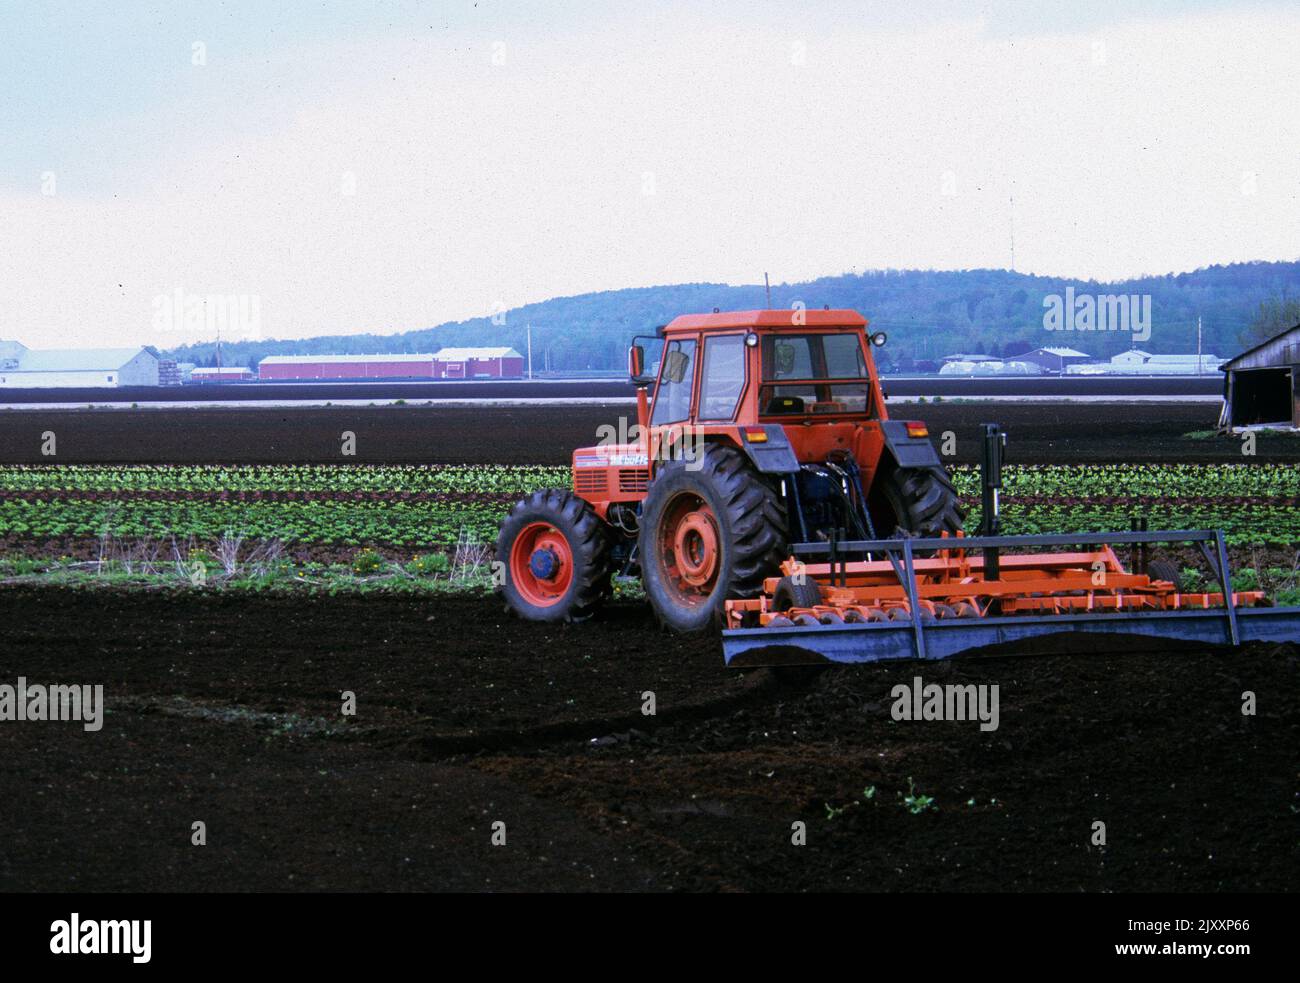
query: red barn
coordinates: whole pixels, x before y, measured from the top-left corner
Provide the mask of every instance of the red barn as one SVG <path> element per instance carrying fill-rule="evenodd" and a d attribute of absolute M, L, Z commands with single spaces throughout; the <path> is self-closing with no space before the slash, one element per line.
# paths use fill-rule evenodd
<path fill-rule="evenodd" d="M 435 377 L 434 355 L 429 354 L 379 354 L 375 355 L 336 355 L 270 356 L 259 362 L 259 380 L 264 381 L 291 380 L 317 380 L 428 379 Z"/>
<path fill-rule="evenodd" d="M 522 378 L 524 374 L 524 357 L 512 348 L 504 347 L 489 348 L 443 348 L 434 355 L 434 374 L 436 378 L 455 379 L 498 378 Z"/>

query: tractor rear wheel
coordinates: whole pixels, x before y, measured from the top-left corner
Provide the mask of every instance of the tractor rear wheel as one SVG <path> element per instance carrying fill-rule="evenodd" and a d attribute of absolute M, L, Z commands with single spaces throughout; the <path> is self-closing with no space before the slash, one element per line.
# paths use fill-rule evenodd
<path fill-rule="evenodd" d="M 693 460 L 671 460 L 657 473 L 644 502 L 640 526 L 639 549 L 643 583 L 648 598 L 662 625 L 683 633 L 708 629 L 720 621 L 725 599 L 757 596 L 765 578 L 777 573 L 786 551 L 785 515 L 775 489 L 762 479 L 737 448 L 711 443 Z"/>
<path fill-rule="evenodd" d="M 902 533 L 915 536 L 936 537 L 945 532 L 954 534 L 963 528 L 965 510 L 946 470 L 941 466 L 906 468 L 894 466 L 878 474 L 873 482 L 870 510 L 877 535 L 887 539 Z"/>
<path fill-rule="evenodd" d="M 589 618 L 610 593 L 609 529 L 585 501 L 563 489 L 537 490 L 514 505 L 502 523 L 497 542 L 497 557 L 504 567 L 504 581 L 499 589 L 509 609 L 529 621 L 580 621 Z"/>

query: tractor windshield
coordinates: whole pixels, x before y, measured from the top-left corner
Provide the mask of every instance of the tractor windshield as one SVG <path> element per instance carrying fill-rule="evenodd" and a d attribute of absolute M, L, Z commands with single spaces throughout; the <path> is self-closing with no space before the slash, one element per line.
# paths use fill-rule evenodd
<path fill-rule="evenodd" d="M 862 414 L 868 412 L 870 401 L 870 377 L 863 352 L 863 336 L 859 331 L 833 334 L 769 335 L 762 337 L 762 382 L 759 395 L 759 415 Z"/>

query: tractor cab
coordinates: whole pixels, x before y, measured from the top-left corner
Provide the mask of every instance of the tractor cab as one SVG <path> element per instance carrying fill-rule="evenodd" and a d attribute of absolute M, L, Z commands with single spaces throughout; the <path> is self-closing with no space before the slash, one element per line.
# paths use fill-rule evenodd
<path fill-rule="evenodd" d="M 760 473 L 791 478 L 785 494 L 807 500 L 797 511 L 796 532 L 805 538 L 826 538 L 841 519 L 837 487 L 846 484 L 873 490 L 866 515 L 850 514 L 848 526 L 864 533 L 876 526 L 890 531 L 909 526 L 898 514 L 900 497 L 889 498 L 883 487 L 898 468 L 941 467 L 923 423 L 889 421 L 872 352 L 887 341 L 884 333 L 872 333 L 865 318 L 853 310 L 769 310 L 681 316 L 662 329 L 662 356 L 653 375 L 640 374 L 645 352 L 635 344 L 630 356 L 633 381 L 641 392 L 655 391 L 639 415 L 648 467 L 653 470 L 666 460 L 697 453 L 709 441 L 737 447 Z"/>
<path fill-rule="evenodd" d="M 768 421 L 785 424 L 833 418 L 877 419 L 886 417 L 871 352 L 871 344 L 884 344 L 884 334 L 868 335 L 866 318 L 852 311 L 764 311 L 684 315 L 662 329 L 663 347 L 656 377 L 646 378 L 633 368 L 633 382 L 643 387 L 653 381 L 656 388 L 648 422 L 653 429 L 684 423 L 705 427 L 720 424 L 755 425 Z M 632 362 L 644 363 L 644 349 L 634 345 Z"/>

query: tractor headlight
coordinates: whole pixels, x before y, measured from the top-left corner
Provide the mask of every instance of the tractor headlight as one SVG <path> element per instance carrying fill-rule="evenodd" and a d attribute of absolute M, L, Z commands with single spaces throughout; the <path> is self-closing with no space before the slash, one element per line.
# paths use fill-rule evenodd
<path fill-rule="evenodd" d="M 759 339 L 756 333 L 751 332 L 746 335 L 745 340 L 745 345 L 751 348 L 757 346 Z"/>
<path fill-rule="evenodd" d="M 877 347 L 881 347 L 885 345 L 887 340 L 887 336 L 885 332 L 878 332 L 870 336 L 870 340 L 871 344 Z"/>

